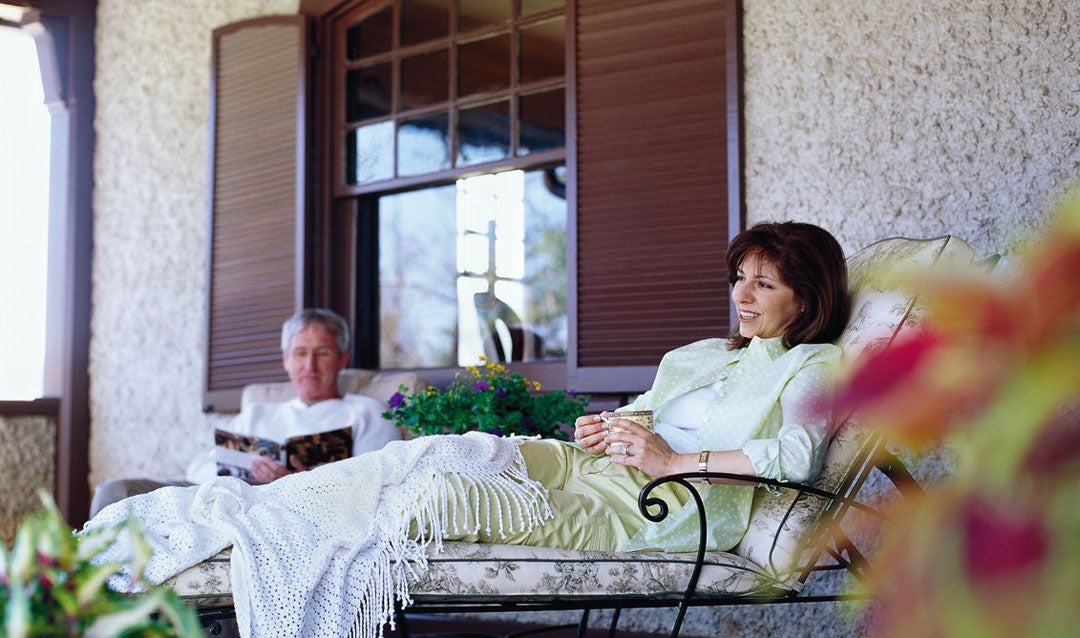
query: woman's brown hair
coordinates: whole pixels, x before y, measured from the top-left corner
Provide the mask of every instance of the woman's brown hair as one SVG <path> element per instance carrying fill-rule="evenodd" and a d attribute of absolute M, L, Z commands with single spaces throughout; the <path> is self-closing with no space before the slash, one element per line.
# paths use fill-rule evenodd
<path fill-rule="evenodd" d="M 815 225 L 789 221 L 760 223 L 738 234 L 729 245 L 726 258 L 730 284 L 734 285 L 740 265 L 748 255 L 758 255 L 776 267 L 784 283 L 793 289 L 795 296 L 805 307 L 784 330 L 783 345 L 789 349 L 801 343 L 825 343 L 835 341 L 847 325 L 851 310 L 846 263 L 842 248 L 829 232 Z M 729 348 L 734 349 L 748 346 L 751 340 L 736 333 L 729 337 Z"/>

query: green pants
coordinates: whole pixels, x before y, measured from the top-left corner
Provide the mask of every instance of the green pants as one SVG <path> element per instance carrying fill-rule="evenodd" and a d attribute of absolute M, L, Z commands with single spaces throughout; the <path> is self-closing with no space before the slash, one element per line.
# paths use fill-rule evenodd
<path fill-rule="evenodd" d="M 572 443 L 546 439 L 523 442 L 520 448 L 530 477 L 547 487 L 554 517 L 530 532 L 513 534 L 503 537 L 495 530 L 447 536 L 448 540 L 541 546 L 581 550 L 615 551 L 621 548 L 639 528 L 650 523 L 640 514 L 637 503 L 639 490 L 651 479 L 635 468 L 616 464 L 605 455 L 591 455 Z M 487 501 L 478 494 L 476 487 L 459 489 L 468 492 L 452 495 L 450 506 L 458 511 L 453 514 L 464 517 L 464 508 L 474 512 L 478 501 L 482 515 Z M 680 507 L 689 497 L 667 483 L 651 495 L 664 498 L 672 509 Z"/>

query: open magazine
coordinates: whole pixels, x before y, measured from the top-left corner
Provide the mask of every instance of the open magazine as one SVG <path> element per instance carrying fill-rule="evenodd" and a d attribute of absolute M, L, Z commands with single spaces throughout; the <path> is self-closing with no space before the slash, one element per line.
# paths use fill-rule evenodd
<path fill-rule="evenodd" d="M 253 480 L 251 461 L 258 456 L 268 456 L 293 470 L 299 469 L 291 464 L 290 457 L 295 456 L 308 468 L 351 457 L 353 448 L 352 426 L 344 428 L 307 435 L 295 436 L 282 441 L 260 438 L 256 436 L 240 434 L 220 429 L 214 429 L 215 449 L 214 454 L 218 476 L 232 476 L 249 481 Z"/>

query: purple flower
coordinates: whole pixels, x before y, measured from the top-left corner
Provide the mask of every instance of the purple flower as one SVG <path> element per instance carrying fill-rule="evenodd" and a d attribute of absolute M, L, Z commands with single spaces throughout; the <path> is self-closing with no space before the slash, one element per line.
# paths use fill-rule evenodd
<path fill-rule="evenodd" d="M 489 382 L 483 381 L 476 381 L 473 386 L 474 391 L 482 392 L 487 390 L 490 386 Z"/>
<path fill-rule="evenodd" d="M 405 400 L 405 396 L 400 392 L 396 392 L 389 398 L 389 405 L 391 409 L 397 408 L 403 404 Z"/>
<path fill-rule="evenodd" d="M 496 392 L 497 396 L 502 397 L 506 396 L 507 393 L 505 389 L 501 388 L 498 388 Z"/>

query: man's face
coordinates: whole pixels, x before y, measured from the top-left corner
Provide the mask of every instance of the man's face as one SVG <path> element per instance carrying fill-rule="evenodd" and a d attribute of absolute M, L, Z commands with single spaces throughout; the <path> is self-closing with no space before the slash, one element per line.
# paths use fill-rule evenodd
<path fill-rule="evenodd" d="M 293 337 L 288 349 L 283 356 L 283 363 L 291 383 L 297 390 L 299 398 L 306 403 L 311 403 L 340 396 L 337 386 L 338 375 L 348 362 L 348 353 L 339 352 L 333 335 L 318 323 L 310 323 Z"/>

